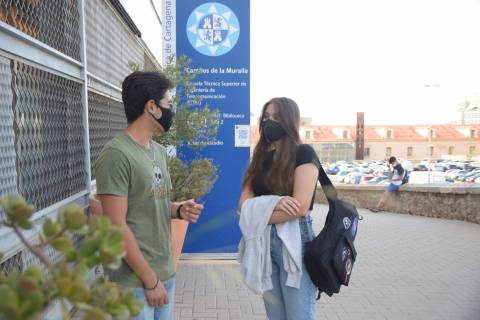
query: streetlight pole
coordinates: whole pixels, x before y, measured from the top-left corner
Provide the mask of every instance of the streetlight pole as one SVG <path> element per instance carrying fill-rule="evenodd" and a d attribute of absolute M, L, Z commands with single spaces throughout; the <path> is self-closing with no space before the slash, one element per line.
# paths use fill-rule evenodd
<path fill-rule="evenodd" d="M 432 154 L 432 130 L 431 126 L 429 124 L 428 129 L 428 138 L 429 146 L 428 155 L 429 153 L 428 160 L 428 184 L 432 183 L 431 182 L 431 159 L 433 155 Z M 440 87 L 440 85 L 438 84 L 425 84 L 424 86 L 425 88 L 436 87 Z"/>
<path fill-rule="evenodd" d="M 430 125 L 428 128 L 428 136 L 429 146 L 428 169 L 428 184 L 432 183 L 431 182 L 431 166 L 432 148 L 432 130 Z"/>

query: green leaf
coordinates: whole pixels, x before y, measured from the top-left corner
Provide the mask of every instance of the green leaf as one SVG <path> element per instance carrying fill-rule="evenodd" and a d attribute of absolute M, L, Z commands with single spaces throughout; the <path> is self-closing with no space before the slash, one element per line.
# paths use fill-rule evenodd
<path fill-rule="evenodd" d="M 36 281 L 38 283 L 42 282 L 44 277 L 43 273 L 39 267 L 37 266 L 30 266 L 24 271 L 23 275 L 26 276 L 30 277 Z"/>
<path fill-rule="evenodd" d="M 33 225 L 29 220 L 18 220 L 18 225 L 22 228 L 26 230 L 28 230 L 32 229 Z"/>
<path fill-rule="evenodd" d="M 30 205 L 24 204 L 10 211 L 10 218 L 14 221 L 22 221 L 27 220 L 32 216 L 35 211 L 35 210 L 34 206 Z"/>
<path fill-rule="evenodd" d="M 109 317 L 107 313 L 98 308 L 91 308 L 86 314 L 84 318 L 86 320 L 93 320 L 91 319 L 100 320 L 109 320 Z"/>
<path fill-rule="evenodd" d="M 88 257 L 94 254 L 98 249 L 100 245 L 100 239 L 96 237 L 87 237 L 81 242 L 79 250 L 80 254 L 84 257 Z"/>
<path fill-rule="evenodd" d="M 127 306 L 120 304 L 116 304 L 110 311 L 112 315 L 114 320 L 126 320 L 130 319 L 130 312 Z"/>
<path fill-rule="evenodd" d="M 70 278 L 64 277 L 60 277 L 56 279 L 58 294 L 61 297 L 68 297 L 72 289 L 72 282 Z"/>
<path fill-rule="evenodd" d="M 44 298 L 43 294 L 40 290 L 36 290 L 33 292 L 31 292 L 23 296 L 22 297 L 22 301 L 20 309 L 22 310 L 21 312 L 23 317 L 27 319 L 30 317 L 39 313 L 42 311 L 44 303 Z"/>
<path fill-rule="evenodd" d="M 19 298 L 18 293 L 9 286 L 9 285 L 5 284 L 1 284 L 0 287 L 0 313 L 4 311 L 7 307 L 8 306 L 17 306 L 19 302 Z"/>
<path fill-rule="evenodd" d="M 81 230 L 86 224 L 87 220 L 86 214 L 85 216 L 83 209 L 80 206 L 76 205 L 70 205 L 70 206 L 66 208 L 63 214 L 64 215 L 63 217 L 66 228 L 72 231 L 77 231 Z"/>
<path fill-rule="evenodd" d="M 70 293 L 68 297 L 71 302 L 73 303 L 88 302 L 91 296 L 90 290 L 82 283 L 74 283 L 71 289 Z"/>
<path fill-rule="evenodd" d="M 57 234 L 61 231 L 61 227 L 60 224 L 53 222 L 50 218 L 46 218 L 43 224 L 42 230 L 44 235 L 48 238 L 49 238 Z"/>
<path fill-rule="evenodd" d="M 74 262 L 78 259 L 79 255 L 77 251 L 73 250 L 71 250 L 67 252 L 65 256 L 67 262 Z"/>
<path fill-rule="evenodd" d="M 1 204 L 4 208 L 7 213 L 8 214 L 14 210 L 22 206 L 26 205 L 26 202 L 23 197 L 22 197 L 18 194 L 14 193 L 12 194 L 8 194 L 1 198 L 0 202 Z"/>
<path fill-rule="evenodd" d="M 94 255 L 95 256 L 90 256 L 85 259 L 86 266 L 90 268 L 92 268 L 102 263 L 100 256 Z"/>
<path fill-rule="evenodd" d="M 56 238 L 53 242 L 52 240 L 51 246 L 57 250 L 62 252 L 66 252 L 72 249 L 73 247 L 71 239 L 63 236 L 58 238 Z"/>

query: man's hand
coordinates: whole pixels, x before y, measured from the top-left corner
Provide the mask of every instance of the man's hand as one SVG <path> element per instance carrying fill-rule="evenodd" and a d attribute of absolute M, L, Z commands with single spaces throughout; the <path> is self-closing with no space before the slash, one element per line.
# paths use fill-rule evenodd
<path fill-rule="evenodd" d="M 200 214 L 204 207 L 200 204 L 198 204 L 192 199 L 191 199 L 182 203 L 182 207 L 180 209 L 180 215 L 182 219 L 187 221 L 191 223 L 196 223 L 198 220 Z"/>
<path fill-rule="evenodd" d="M 152 307 L 160 307 L 166 304 L 168 304 L 168 297 L 167 292 L 162 282 L 158 280 L 158 284 L 154 290 L 145 290 L 145 293 L 148 304 Z M 156 286 L 154 282 L 151 286 L 151 287 Z"/>

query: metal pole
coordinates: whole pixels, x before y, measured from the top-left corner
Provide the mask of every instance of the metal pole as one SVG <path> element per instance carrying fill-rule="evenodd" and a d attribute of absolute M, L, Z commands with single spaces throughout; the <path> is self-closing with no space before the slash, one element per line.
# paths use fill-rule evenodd
<path fill-rule="evenodd" d="M 431 131 L 431 127 L 429 127 L 428 130 L 429 148 L 428 166 L 428 182 L 430 185 L 431 181 L 430 179 L 431 177 L 431 164 L 432 150 Z"/>
<path fill-rule="evenodd" d="M 83 122 L 84 136 L 85 162 L 86 182 L 87 189 L 90 194 L 92 192 L 91 179 L 91 169 L 90 152 L 89 129 L 88 106 L 88 74 L 87 65 L 86 42 L 85 9 L 85 0 L 80 0 L 79 5 L 80 22 L 81 50 L 81 59 L 83 64 L 82 73 L 83 82 L 82 89 Z"/>

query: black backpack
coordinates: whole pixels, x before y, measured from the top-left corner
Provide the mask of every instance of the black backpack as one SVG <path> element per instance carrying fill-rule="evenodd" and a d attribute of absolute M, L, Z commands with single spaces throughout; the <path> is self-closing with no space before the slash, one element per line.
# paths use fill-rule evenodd
<path fill-rule="evenodd" d="M 304 259 L 307 270 L 313 283 L 318 289 L 317 301 L 319 299 L 322 292 L 324 292 L 329 296 L 339 292 L 341 285 L 348 286 L 353 267 L 357 254 L 354 244 L 358 223 L 361 218 L 354 206 L 337 198 L 337 192 L 330 180 L 320 165 L 319 179 L 329 204 L 329 211 L 326 218 L 325 225 L 321 232 L 311 241 L 306 244 Z"/>

